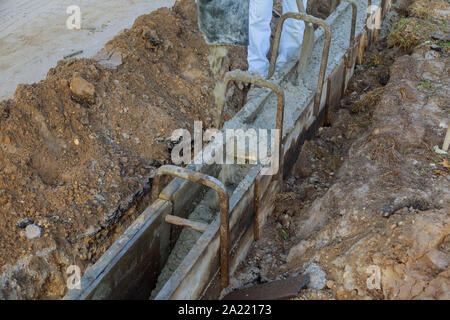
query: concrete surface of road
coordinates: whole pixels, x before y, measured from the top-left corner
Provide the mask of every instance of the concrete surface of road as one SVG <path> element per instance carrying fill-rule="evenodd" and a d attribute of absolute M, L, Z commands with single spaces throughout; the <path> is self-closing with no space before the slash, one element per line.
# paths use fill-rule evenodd
<path fill-rule="evenodd" d="M 69 1 L 51 0 L 0 0 L 0 100 L 12 98 L 18 83 L 32 83 L 43 79 L 49 70 L 53 66 L 66 55 L 82 50 L 83 53 L 75 57 L 91 57 L 124 28 L 130 28 L 137 17 L 150 12 L 160 7 L 171 7 L 175 0 L 73 0 Z M 95 28 L 95 30 L 71 30 L 66 26 L 66 22 L 71 14 L 66 13 L 67 8 L 72 5 L 79 6 L 81 15 L 81 27 Z"/>

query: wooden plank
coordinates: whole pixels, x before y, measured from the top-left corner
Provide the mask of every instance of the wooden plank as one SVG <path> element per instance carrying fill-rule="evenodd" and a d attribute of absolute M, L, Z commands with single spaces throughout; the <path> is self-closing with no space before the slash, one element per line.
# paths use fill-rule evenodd
<path fill-rule="evenodd" d="M 304 276 L 300 275 L 298 276 L 291 277 L 284 279 L 276 280 L 239 290 L 235 290 L 224 297 L 223 300 L 284 300 L 296 297 L 302 289 L 306 286 L 309 281 L 309 276 Z"/>
<path fill-rule="evenodd" d="M 164 218 L 167 223 L 174 224 L 179 226 L 188 227 L 198 231 L 203 232 L 207 230 L 209 226 L 208 224 L 203 223 L 182 218 L 172 215 L 168 215 Z"/>
<path fill-rule="evenodd" d="M 76 289 L 69 291 L 65 298 L 69 300 L 76 299 L 147 299 L 156 283 L 157 277 L 168 258 L 169 250 L 169 225 L 163 222 L 165 215 L 170 213 L 172 209 L 171 203 L 163 200 L 157 200 L 140 215 L 124 233 L 103 255 L 99 261 L 82 277 L 80 290 Z"/>

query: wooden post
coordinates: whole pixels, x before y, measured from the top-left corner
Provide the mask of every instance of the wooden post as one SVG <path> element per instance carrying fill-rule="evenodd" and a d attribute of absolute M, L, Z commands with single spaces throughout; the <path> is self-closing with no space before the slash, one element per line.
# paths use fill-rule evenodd
<path fill-rule="evenodd" d="M 202 232 L 206 231 L 208 229 L 209 225 L 204 223 L 190 220 L 182 218 L 172 215 L 168 215 L 165 217 L 165 221 L 172 224 L 185 227 L 189 227 L 195 230 Z"/>
<path fill-rule="evenodd" d="M 447 130 L 447 131 L 444 141 L 442 149 L 443 150 L 447 152 L 449 148 L 450 142 L 450 125 Z"/>

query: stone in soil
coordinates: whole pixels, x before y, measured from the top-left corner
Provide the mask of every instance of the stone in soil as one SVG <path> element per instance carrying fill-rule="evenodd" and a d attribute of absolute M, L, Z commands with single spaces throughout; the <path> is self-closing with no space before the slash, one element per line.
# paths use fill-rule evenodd
<path fill-rule="evenodd" d="M 31 239 L 35 239 L 41 237 L 42 233 L 42 229 L 38 226 L 34 224 L 29 224 L 31 225 L 26 226 L 25 230 L 26 234 L 26 237 L 31 240 Z"/>

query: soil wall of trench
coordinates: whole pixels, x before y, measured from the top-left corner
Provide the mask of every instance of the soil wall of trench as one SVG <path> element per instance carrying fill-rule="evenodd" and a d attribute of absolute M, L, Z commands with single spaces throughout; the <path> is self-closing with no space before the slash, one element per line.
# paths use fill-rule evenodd
<path fill-rule="evenodd" d="M 247 258 L 242 264 L 232 281 L 232 287 L 241 288 L 301 273 L 310 275 L 309 286 L 300 292 L 296 299 L 450 299 L 450 168 L 447 155 L 440 151 L 450 120 L 450 66 L 448 40 L 450 6 L 446 1 L 399 1 L 393 2 L 393 11 L 387 15 L 377 43 L 366 52 L 362 65 L 358 66 L 339 107 L 329 111 L 327 125 L 321 128 L 311 141 L 305 142 L 291 176 L 285 181 L 283 192 L 275 196 L 276 208 L 263 230 L 261 239 L 253 245 Z"/>

